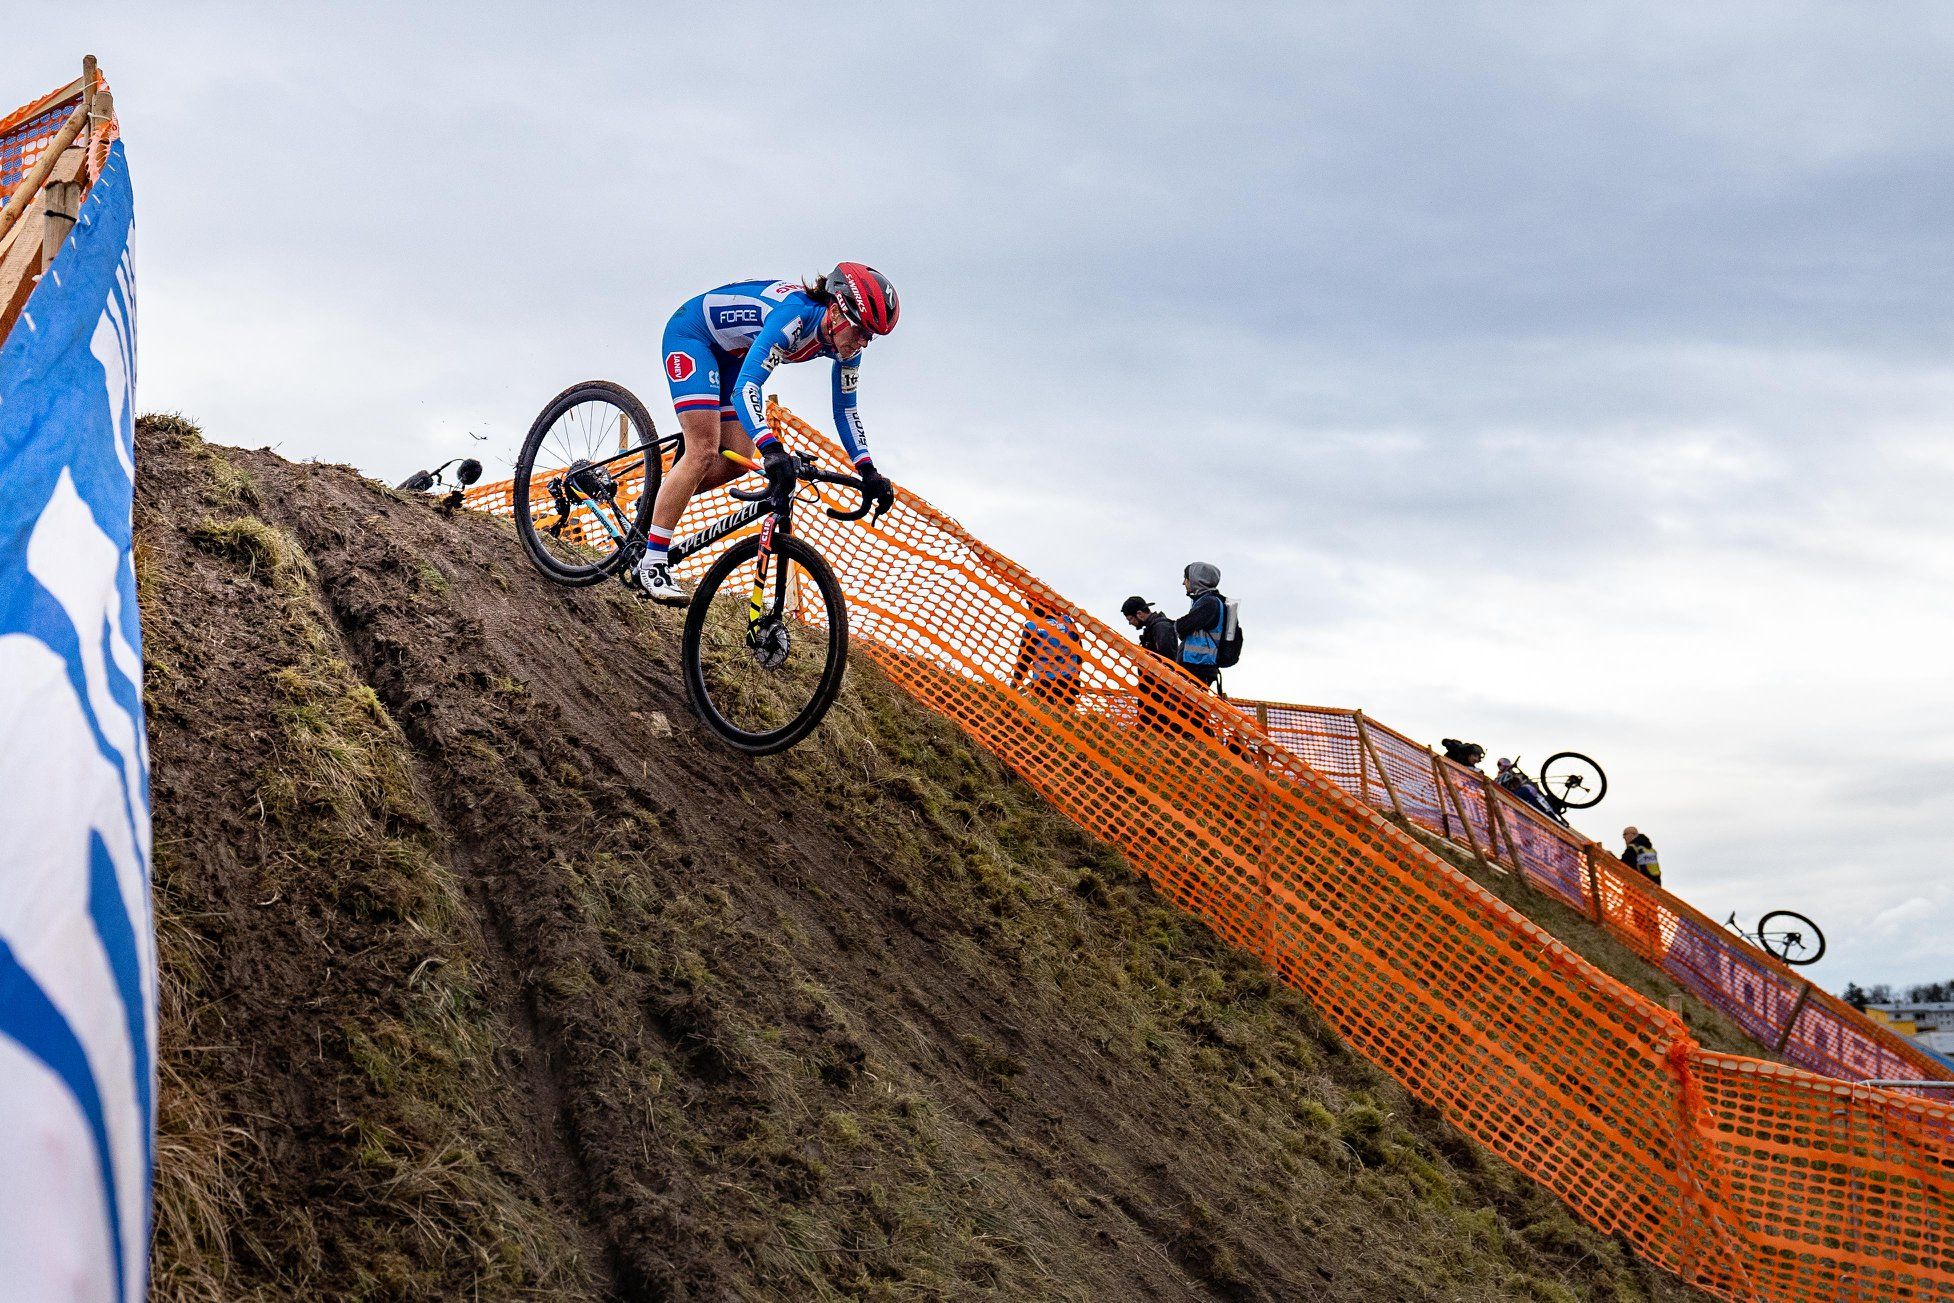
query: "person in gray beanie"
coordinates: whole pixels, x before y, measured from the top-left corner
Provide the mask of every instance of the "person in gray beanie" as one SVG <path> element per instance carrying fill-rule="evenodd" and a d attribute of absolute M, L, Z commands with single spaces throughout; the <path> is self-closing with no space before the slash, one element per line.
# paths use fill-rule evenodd
<path fill-rule="evenodd" d="M 1193 562 L 1186 566 L 1184 572 L 1184 588 L 1192 603 L 1190 611 L 1175 621 L 1175 628 L 1182 641 L 1180 657 L 1182 665 L 1204 683 L 1213 686 L 1220 674 L 1219 653 L 1226 615 L 1226 601 L 1218 590 L 1220 573 L 1217 567 L 1205 562 Z"/>

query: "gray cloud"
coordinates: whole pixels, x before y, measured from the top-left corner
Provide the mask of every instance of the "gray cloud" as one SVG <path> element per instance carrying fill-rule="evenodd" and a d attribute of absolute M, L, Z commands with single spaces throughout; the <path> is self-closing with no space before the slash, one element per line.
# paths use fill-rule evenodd
<path fill-rule="evenodd" d="M 863 401 L 886 467 L 1102 614 L 1135 589 L 1165 602 L 1190 555 L 1216 560 L 1247 608 L 1252 643 L 1239 691 L 1366 708 L 1419 736 L 1464 733 L 1529 756 L 1574 744 L 1606 757 L 1619 782 L 1606 815 L 1659 829 L 1684 893 L 1745 906 L 1799 901 L 1840 922 L 1841 981 L 1950 977 L 1930 946 L 1851 940 L 1899 900 L 1926 900 L 1920 929 L 1949 928 L 1938 796 L 1954 702 L 1933 650 L 1948 645 L 1954 326 L 1952 13 L 1926 3 L 1885 6 L 1878 23 L 1832 6 L 1248 5 L 1008 5 L 845 13 L 772 3 L 686 15 L 623 5 L 502 5 L 96 7 L 0 47 L 0 81 L 24 97 L 62 78 L 90 40 L 118 90 L 139 194 L 145 403 L 202 416 L 215 438 L 352 461 L 389 480 L 459 450 L 471 429 L 504 458 L 544 397 L 590 373 L 620 378 L 662 411 L 656 337 L 672 306 L 714 282 L 868 256 L 903 287 L 905 329 L 872 351 Z M 820 377 L 787 375 L 787 401 L 824 417 Z"/>

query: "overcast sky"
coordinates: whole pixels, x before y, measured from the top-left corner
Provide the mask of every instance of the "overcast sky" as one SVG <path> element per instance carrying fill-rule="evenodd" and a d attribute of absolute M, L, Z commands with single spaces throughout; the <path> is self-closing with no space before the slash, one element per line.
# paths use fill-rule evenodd
<path fill-rule="evenodd" d="M 494 474 L 549 395 L 588 375 L 620 380 L 669 419 L 657 345 L 664 320 L 683 298 L 731 279 L 809 274 L 849 257 L 887 271 L 904 297 L 902 330 L 870 351 L 861 403 L 882 467 L 1107 619 L 1132 590 L 1166 601 L 1186 560 L 1218 563 L 1248 632 L 1236 694 L 1357 707 L 1417 737 L 1462 736 L 1531 762 L 1568 747 L 1599 757 L 1613 786 L 1583 827 L 1614 846 L 1626 821 L 1653 834 L 1673 888 L 1716 917 L 1792 906 L 1824 925 L 1834 954 L 1810 973 L 1824 985 L 1954 978 L 1954 685 L 1949 684 L 1954 478 L 1954 9 L 1932 5 L 1075 5 L 842 6 L 190 5 L 48 9 L 0 48 L 0 81 L 11 104 L 62 81 L 93 51 L 115 87 L 137 191 L 142 406 L 192 415 L 214 440 L 351 463 L 383 479 L 482 449 Z M 788 403 L 826 423 L 826 367 L 795 367 L 776 386 Z"/>

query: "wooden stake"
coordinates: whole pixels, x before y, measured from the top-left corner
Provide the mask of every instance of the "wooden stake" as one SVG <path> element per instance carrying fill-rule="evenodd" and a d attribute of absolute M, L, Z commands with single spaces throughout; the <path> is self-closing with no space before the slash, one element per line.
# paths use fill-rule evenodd
<path fill-rule="evenodd" d="M 629 419 L 627 413 L 620 411 L 618 415 L 618 451 L 623 451 L 629 448 Z"/>
<path fill-rule="evenodd" d="M 4 238 L 22 218 L 38 197 L 61 156 L 75 140 L 86 118 L 85 110 L 79 104 L 38 159 L 34 168 L 10 198 L 0 216 L 0 238 Z"/>
<path fill-rule="evenodd" d="M 1516 870 L 1520 868 L 1520 858 L 1511 823 L 1505 815 L 1499 804 L 1505 794 L 1496 782 L 1486 779 L 1482 776 L 1482 796 L 1488 812 L 1489 836 L 1493 842 L 1494 856 L 1498 857 L 1498 839 L 1503 835 L 1506 843 L 1508 860 Z"/>
<path fill-rule="evenodd" d="M 66 241 L 78 218 L 82 188 L 79 182 L 51 181 L 43 188 L 42 270 L 52 265 L 62 245 Z"/>
<path fill-rule="evenodd" d="M 1359 710 L 1353 713 L 1361 746 L 1375 766 L 1389 798 L 1394 812 L 1401 818 L 1406 817 L 1401 800 L 1371 736 L 1363 712 Z"/>
<path fill-rule="evenodd" d="M 1782 1052 L 1790 1038 L 1800 1015 L 1814 988 L 1811 983 L 1805 982 L 1787 1018 L 1784 1026 L 1773 1047 L 1773 1052 Z"/>
<path fill-rule="evenodd" d="M 1463 808 L 1462 801 L 1446 775 L 1441 759 L 1435 754 L 1430 754 L 1434 775 L 1445 796 L 1450 798 L 1465 833 L 1470 848 L 1475 858 L 1483 864 L 1491 865 L 1480 847 L 1473 827 Z"/>
<path fill-rule="evenodd" d="M 91 54 L 84 57 L 82 80 L 82 108 L 84 119 L 82 142 L 84 149 L 92 149 L 95 136 L 93 116 L 97 78 L 97 57 Z"/>
<path fill-rule="evenodd" d="M 90 103 L 90 131 L 93 142 L 88 151 L 91 171 L 99 167 L 99 163 L 105 160 L 107 146 L 105 140 L 108 125 L 114 119 L 113 97 L 111 92 L 105 88 L 99 88 L 93 92 Z M 99 151 L 104 158 L 98 161 L 95 156 Z"/>
<path fill-rule="evenodd" d="M 1589 893 L 1590 911 L 1593 920 L 1598 926 L 1603 923 L 1603 913 L 1598 884 L 1598 875 L 1595 860 L 1595 852 L 1598 848 L 1598 843 L 1588 842 L 1582 848 Z"/>

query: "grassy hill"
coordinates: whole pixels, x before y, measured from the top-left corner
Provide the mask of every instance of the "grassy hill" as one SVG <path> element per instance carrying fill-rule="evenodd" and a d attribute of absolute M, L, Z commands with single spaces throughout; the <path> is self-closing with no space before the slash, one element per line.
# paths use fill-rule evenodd
<path fill-rule="evenodd" d="M 1299 998 L 1154 897 L 1114 850 L 1089 840 L 954 728 L 917 708 L 857 657 L 838 707 L 813 740 L 785 756 L 754 762 L 719 747 L 689 717 L 677 680 L 677 620 L 609 588 L 556 590 L 529 571 L 507 522 L 437 511 L 341 469 L 214 447 L 181 419 L 147 418 L 139 425 L 137 529 L 152 747 L 163 1006 L 156 1288 L 159 1299 L 341 1297 L 1665 1300 L 1700 1297 L 1642 1264 L 1350 1055 Z"/>

